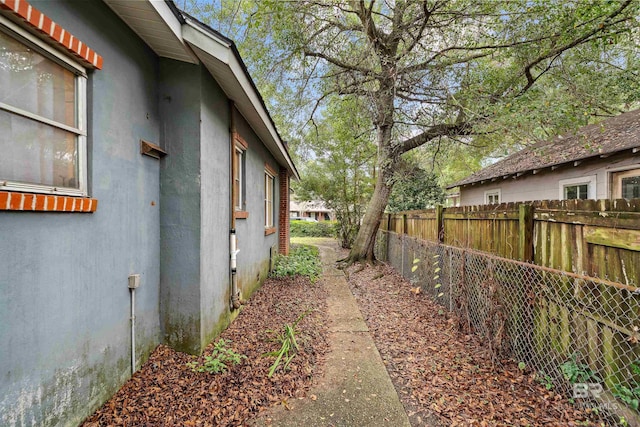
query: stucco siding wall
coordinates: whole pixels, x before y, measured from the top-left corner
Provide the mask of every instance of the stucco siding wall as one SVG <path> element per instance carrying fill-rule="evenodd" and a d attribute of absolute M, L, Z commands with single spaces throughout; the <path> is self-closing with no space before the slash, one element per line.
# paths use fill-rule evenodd
<path fill-rule="evenodd" d="M 278 232 L 265 236 L 264 185 L 265 163 L 269 164 L 273 169 L 278 170 L 278 164 L 261 142 L 243 117 L 237 113 L 236 127 L 238 131 L 248 143 L 249 147 L 245 155 L 246 209 L 250 216 L 246 219 L 236 219 L 236 228 L 240 251 L 238 255 L 238 282 L 244 298 L 249 297 L 268 274 L 271 247 L 277 246 Z M 274 226 L 278 227 L 278 211 L 279 199 L 278 194 L 279 182 L 277 174 L 274 180 Z"/>
<path fill-rule="evenodd" d="M 230 269 L 229 264 L 230 194 L 230 159 L 229 102 L 224 93 L 212 77 L 202 67 L 201 146 L 202 154 L 200 159 L 201 171 L 201 266 L 201 340 L 203 348 L 228 325 L 230 320 Z"/>
<path fill-rule="evenodd" d="M 30 3 L 104 56 L 104 69 L 88 73 L 88 163 L 89 194 L 100 201 L 95 214 L 0 212 L 0 421 L 0 425 L 76 425 L 118 389 L 130 373 L 130 295 L 127 285 L 128 274 L 141 274 L 141 286 L 137 293 L 137 354 L 146 356 L 160 340 L 158 315 L 159 297 L 159 161 L 139 155 L 140 138 L 158 142 L 160 137 L 157 84 L 158 73 L 156 56 L 101 2 L 68 2 L 49 0 Z"/>
<path fill-rule="evenodd" d="M 600 199 L 610 198 L 611 172 L 626 168 L 640 167 L 640 156 L 630 156 L 626 154 L 585 162 L 575 167 L 571 166 L 564 166 L 554 171 L 546 170 L 536 175 L 528 174 L 517 178 L 499 179 L 494 182 L 465 187 L 461 188 L 461 205 L 476 205 L 485 203 L 484 192 L 491 190 L 500 189 L 502 202 L 507 202 L 541 200 L 557 200 L 560 196 L 560 180 L 596 176 L 596 191 L 595 198 Z"/>
<path fill-rule="evenodd" d="M 160 104 L 163 120 L 163 142 L 168 155 L 161 161 L 161 215 L 160 219 L 161 241 L 160 269 L 161 273 L 161 300 L 160 305 L 163 340 L 169 345 L 184 352 L 199 353 L 201 346 L 200 288 L 201 202 L 200 194 L 201 186 L 200 159 L 201 71 L 199 66 L 161 58 L 161 71 Z"/>

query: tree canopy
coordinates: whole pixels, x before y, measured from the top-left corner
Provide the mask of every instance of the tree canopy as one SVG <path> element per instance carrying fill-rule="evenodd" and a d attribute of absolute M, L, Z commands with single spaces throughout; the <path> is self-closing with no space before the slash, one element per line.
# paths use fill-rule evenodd
<path fill-rule="evenodd" d="M 322 121 L 328 104 L 356 99 L 367 116 L 377 147 L 377 173 L 375 187 L 349 260 L 371 259 L 379 221 L 395 183 L 393 177 L 403 154 L 422 146 L 434 154 L 454 143 L 483 148 L 490 153 L 523 143 L 525 138 L 542 137 L 575 127 L 599 115 L 613 115 L 637 103 L 640 91 L 638 44 L 639 1 L 617 0 L 594 2 L 554 0 L 298 0 L 248 0 L 237 6 L 219 6 L 240 25 L 235 27 L 240 37 L 241 52 L 249 61 L 267 98 L 273 95 L 276 121 L 294 134 L 300 131 L 291 122 L 316 124 Z"/>

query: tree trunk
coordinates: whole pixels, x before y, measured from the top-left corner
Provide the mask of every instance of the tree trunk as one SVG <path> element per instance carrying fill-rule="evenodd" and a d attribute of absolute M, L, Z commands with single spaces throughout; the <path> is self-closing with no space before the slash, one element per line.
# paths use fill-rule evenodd
<path fill-rule="evenodd" d="M 375 259 L 374 250 L 377 233 L 384 210 L 387 205 L 392 188 L 388 183 L 389 181 L 386 176 L 386 173 L 380 173 L 377 178 L 373 195 L 369 203 L 357 236 L 346 262 L 351 263 L 362 260 L 372 261 Z"/>

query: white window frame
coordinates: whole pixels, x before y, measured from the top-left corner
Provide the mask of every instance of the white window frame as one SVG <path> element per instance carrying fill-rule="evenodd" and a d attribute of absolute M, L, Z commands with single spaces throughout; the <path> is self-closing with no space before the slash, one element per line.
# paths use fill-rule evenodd
<path fill-rule="evenodd" d="M 237 199 L 238 203 L 234 206 L 234 210 L 239 211 L 245 211 L 244 189 L 245 185 L 244 172 L 245 152 L 247 151 L 239 145 L 235 145 L 235 155 L 237 159 L 237 165 L 238 167 L 236 172 L 238 179 L 238 190 Z M 236 178 L 234 175 L 234 181 Z"/>
<path fill-rule="evenodd" d="M 498 204 L 502 202 L 501 189 L 499 188 L 497 189 L 493 189 L 484 191 L 484 203 L 487 204 L 496 204 L 494 203 L 490 203 L 489 201 L 489 197 L 492 196 L 498 196 Z"/>
<path fill-rule="evenodd" d="M 559 189 L 559 200 L 566 200 L 564 195 L 565 187 L 571 186 L 582 185 L 587 185 L 587 199 L 595 200 L 597 192 L 597 175 L 592 175 L 588 176 L 567 179 L 563 179 L 558 181 Z"/>
<path fill-rule="evenodd" d="M 9 181 L 0 176 L 0 190 L 16 191 L 79 196 L 88 196 L 87 181 L 87 132 L 86 128 L 87 116 L 86 110 L 87 100 L 86 96 L 87 80 L 86 69 L 70 57 L 55 49 L 8 19 L 0 15 L 0 31 L 35 50 L 49 60 L 55 62 L 75 74 L 77 127 L 72 127 L 10 105 L 0 101 L 0 110 L 13 114 L 75 134 L 77 139 L 78 155 L 77 161 L 78 167 L 78 189 L 37 184 L 31 184 Z"/>
<path fill-rule="evenodd" d="M 621 181 L 623 178 L 634 177 L 640 175 L 640 165 L 636 165 L 636 167 L 632 167 L 628 169 L 624 169 L 610 172 L 611 174 L 611 190 L 610 199 L 622 199 L 622 192 Z"/>
<path fill-rule="evenodd" d="M 275 176 L 269 172 L 265 170 L 265 175 L 264 188 L 265 194 L 264 203 L 265 225 L 266 229 L 274 227 L 274 206 L 275 184 Z M 271 199 L 269 199 L 269 190 L 268 192 L 269 185 L 271 190 Z"/>

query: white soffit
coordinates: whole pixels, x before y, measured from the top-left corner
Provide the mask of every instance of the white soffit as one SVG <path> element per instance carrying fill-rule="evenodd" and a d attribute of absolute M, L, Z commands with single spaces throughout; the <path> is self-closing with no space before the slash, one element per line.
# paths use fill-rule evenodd
<path fill-rule="evenodd" d="M 199 63 L 182 41 L 181 34 L 181 24 L 164 0 L 103 0 L 158 56 L 191 63 Z"/>
<path fill-rule="evenodd" d="M 183 26 L 182 33 L 183 38 L 191 47 L 196 55 L 202 62 L 221 87 L 229 99 L 233 100 L 236 107 L 271 153 L 281 165 L 286 165 L 290 173 L 295 177 L 299 179 L 297 171 L 281 140 L 272 122 L 270 117 L 252 83 L 249 79 L 242 65 L 232 50 L 231 45 L 227 41 L 204 29 L 187 19 L 187 23 Z"/>

